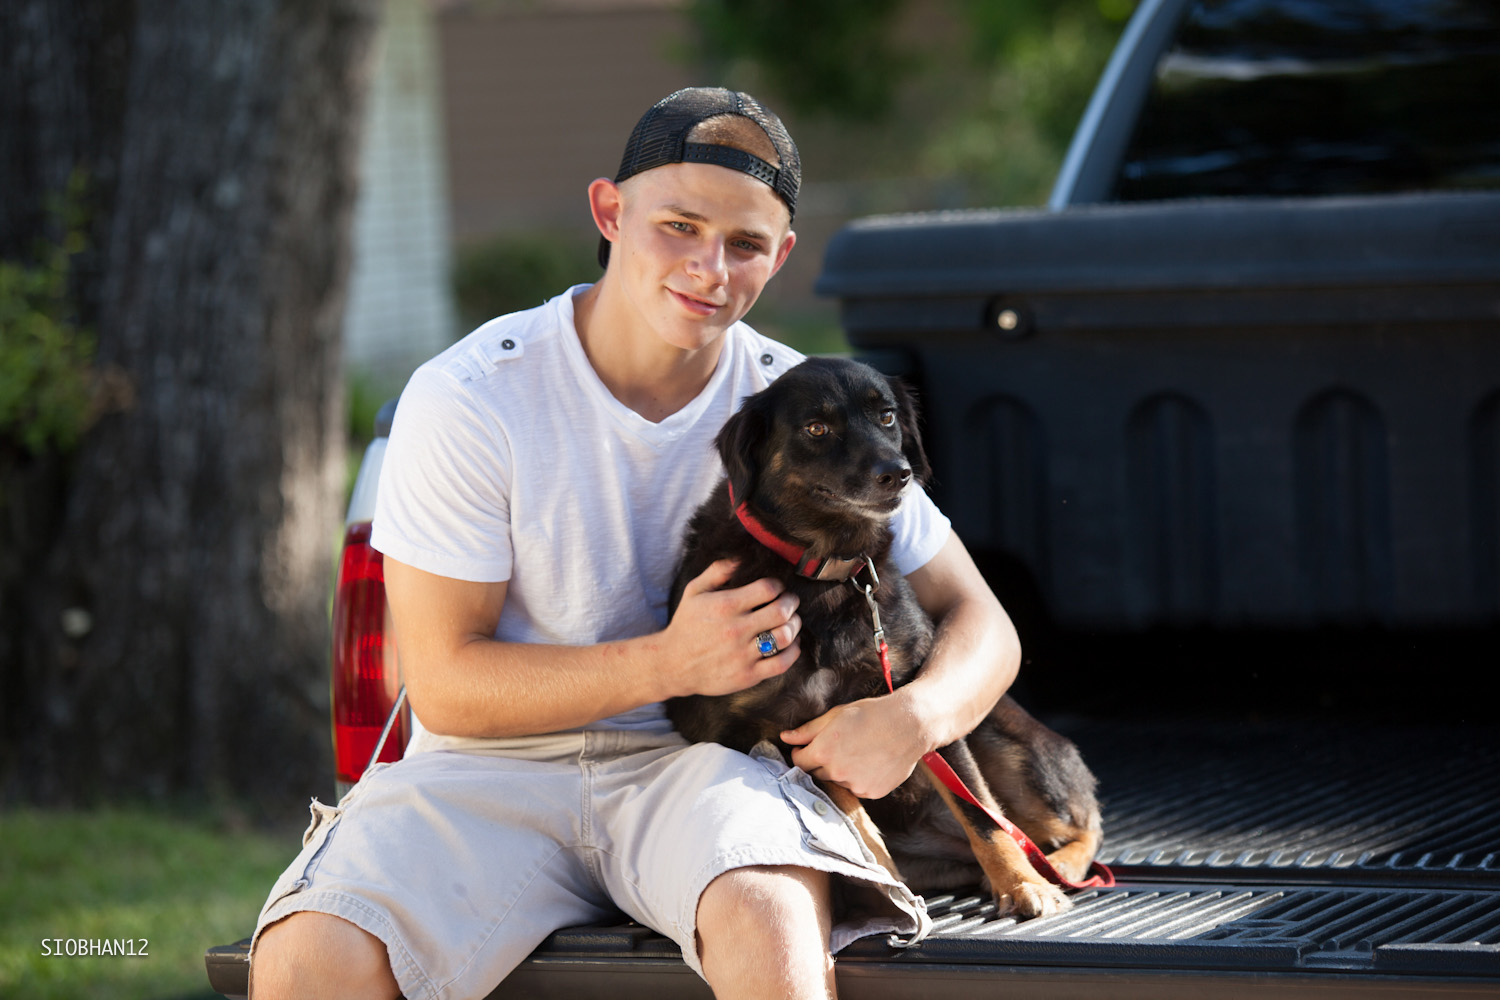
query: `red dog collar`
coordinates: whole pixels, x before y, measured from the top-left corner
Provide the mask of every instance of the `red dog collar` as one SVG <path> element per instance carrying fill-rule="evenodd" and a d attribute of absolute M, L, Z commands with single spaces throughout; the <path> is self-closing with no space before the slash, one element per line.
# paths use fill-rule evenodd
<path fill-rule="evenodd" d="M 746 503 L 737 503 L 731 483 L 729 483 L 729 499 L 739 521 L 756 540 L 794 565 L 798 574 L 809 579 L 833 582 L 849 580 L 869 563 L 864 555 L 849 557 L 832 556 L 819 559 L 811 558 L 809 551 L 776 535 L 750 512 Z"/>

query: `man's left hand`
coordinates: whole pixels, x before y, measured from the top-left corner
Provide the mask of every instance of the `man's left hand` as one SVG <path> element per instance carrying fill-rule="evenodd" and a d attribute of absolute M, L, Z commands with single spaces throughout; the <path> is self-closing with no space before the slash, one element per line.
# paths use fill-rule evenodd
<path fill-rule="evenodd" d="M 926 749 L 919 744 L 917 720 L 899 695 L 887 695 L 839 705 L 799 727 L 779 734 L 783 741 L 795 747 L 792 762 L 817 779 L 844 786 L 860 798 L 876 799 L 887 795 L 909 777 Z"/>

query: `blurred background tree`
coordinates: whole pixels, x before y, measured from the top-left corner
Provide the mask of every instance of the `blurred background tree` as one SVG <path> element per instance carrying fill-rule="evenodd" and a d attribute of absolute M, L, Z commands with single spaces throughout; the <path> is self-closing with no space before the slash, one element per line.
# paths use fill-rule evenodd
<path fill-rule="evenodd" d="M 344 439 L 339 364 L 355 165 L 368 53 L 379 0 L 229 0 L 213 4 L 143 0 L 11 0 L 0 6 L 0 385 L 0 802 L 81 803 L 98 797 L 162 799 L 207 792 L 283 802 L 327 781 L 327 589 L 341 494 Z"/>
<path fill-rule="evenodd" d="M 688 9 L 707 57 L 728 85 L 762 93 L 799 119 L 836 133 L 835 141 L 815 144 L 837 176 L 863 179 L 913 176 L 931 181 L 938 192 L 931 207 L 1035 205 L 1044 202 L 1071 135 L 1119 33 L 1135 8 L 1134 0 L 832 0 L 809 5 L 793 0 L 693 0 Z"/>

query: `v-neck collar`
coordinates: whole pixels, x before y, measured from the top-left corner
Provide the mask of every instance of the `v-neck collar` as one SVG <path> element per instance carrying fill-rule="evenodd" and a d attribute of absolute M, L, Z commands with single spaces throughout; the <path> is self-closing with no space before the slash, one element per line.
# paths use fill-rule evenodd
<path fill-rule="evenodd" d="M 620 401 L 602 381 L 583 348 L 574 320 L 574 297 L 592 286 L 583 283 L 571 288 L 553 300 L 562 337 L 564 353 L 579 382 L 593 397 L 597 405 L 625 430 L 647 442 L 660 446 L 675 440 L 697 423 L 733 368 L 738 323 L 725 331 L 714 371 L 705 386 L 685 405 L 659 422 L 650 421 Z"/>

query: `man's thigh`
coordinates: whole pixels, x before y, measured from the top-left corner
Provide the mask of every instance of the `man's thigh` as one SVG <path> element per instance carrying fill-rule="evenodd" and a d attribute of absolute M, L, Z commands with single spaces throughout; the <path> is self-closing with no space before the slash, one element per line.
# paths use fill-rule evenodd
<path fill-rule="evenodd" d="M 258 923 L 257 932 L 291 913 L 307 909 L 344 918 L 383 941 L 402 993 L 408 998 L 483 995 L 558 927 L 607 919 L 614 913 L 601 886 L 580 859 L 582 775 L 577 765 L 441 752 L 419 754 L 368 775 L 336 808 L 316 805 L 303 850 L 275 886 Z"/>
<path fill-rule="evenodd" d="M 918 937 L 930 926 L 919 900 L 874 860 L 849 821 L 799 768 L 789 768 L 778 758 L 755 758 L 712 744 L 587 765 L 592 807 L 588 819 L 599 854 L 601 879 L 613 899 L 627 914 L 677 941 L 688 964 L 701 973 L 695 941 L 698 902 L 706 886 L 725 871 L 751 866 L 780 866 L 817 870 L 834 876 L 842 906 L 836 915 L 831 947 L 835 951 L 859 937 L 883 932 Z"/>

